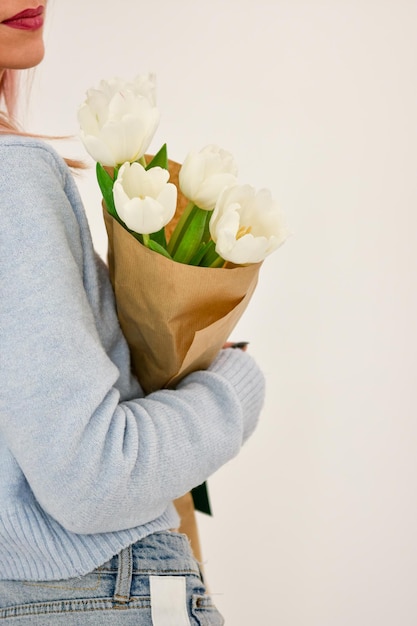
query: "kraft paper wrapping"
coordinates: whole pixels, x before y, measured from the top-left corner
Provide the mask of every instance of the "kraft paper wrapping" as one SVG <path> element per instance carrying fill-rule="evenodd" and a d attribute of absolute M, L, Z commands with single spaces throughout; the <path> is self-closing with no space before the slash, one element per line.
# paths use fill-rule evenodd
<path fill-rule="evenodd" d="M 108 258 L 110 278 L 114 289 L 119 322 L 130 348 L 133 369 L 146 394 L 165 387 L 174 387 L 179 380 L 192 371 L 207 368 L 224 344 L 246 308 L 255 289 L 261 263 L 243 267 L 215 268 L 194 267 L 172 261 L 142 245 L 104 209 L 104 218 L 109 241 Z M 183 522 L 180 530 L 189 536 L 196 558 L 201 561 L 200 549 L 191 495 L 187 494 L 176 503 Z M 178 185 L 179 164 L 169 161 L 170 181 Z M 187 202 L 179 192 L 177 213 L 172 223 L 172 229 Z"/>

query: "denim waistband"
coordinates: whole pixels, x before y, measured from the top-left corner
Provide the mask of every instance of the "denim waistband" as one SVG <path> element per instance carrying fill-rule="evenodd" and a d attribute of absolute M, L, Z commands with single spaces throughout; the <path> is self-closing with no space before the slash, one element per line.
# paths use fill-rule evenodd
<path fill-rule="evenodd" d="M 132 574 L 149 574 L 162 573 L 167 574 L 174 573 L 195 574 L 199 576 L 201 572 L 199 566 L 192 553 L 187 536 L 173 531 L 160 531 L 152 534 L 133 544 L 128 549 L 131 554 Z M 101 572 L 113 572 L 118 571 L 122 559 L 123 550 L 120 554 L 113 557 L 99 568 Z"/>

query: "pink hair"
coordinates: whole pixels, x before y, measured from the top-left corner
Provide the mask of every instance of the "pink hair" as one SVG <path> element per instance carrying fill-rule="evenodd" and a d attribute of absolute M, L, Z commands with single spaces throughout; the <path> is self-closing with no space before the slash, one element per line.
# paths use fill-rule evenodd
<path fill-rule="evenodd" d="M 13 116 L 15 111 L 17 100 L 17 73 L 15 70 L 5 69 L 0 81 L 0 101 L 5 107 L 5 111 L 1 116 L 2 118 L 0 123 L 3 128 L 10 130 L 14 128 L 17 130 L 13 121 Z"/>
<path fill-rule="evenodd" d="M 0 133 L 9 133 L 26 136 L 32 136 L 45 139 L 64 139 L 61 137 L 47 137 L 43 135 L 33 135 L 20 130 L 14 119 L 18 96 L 18 71 L 9 69 L 5 69 L 0 80 L 0 105 L 5 106 L 5 111 L 0 110 Z M 82 161 L 65 158 L 65 160 L 69 166 L 74 169 L 83 169 L 87 167 Z"/>

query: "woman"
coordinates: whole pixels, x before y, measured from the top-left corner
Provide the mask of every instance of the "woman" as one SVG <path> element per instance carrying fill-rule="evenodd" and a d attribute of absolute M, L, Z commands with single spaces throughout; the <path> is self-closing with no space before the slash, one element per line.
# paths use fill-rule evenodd
<path fill-rule="evenodd" d="M 127 345 L 119 329 L 107 270 L 95 255 L 81 201 L 67 166 L 47 144 L 16 131 L 10 117 L 15 96 L 13 71 L 36 66 L 44 55 L 42 32 L 47 0 L 3 0 L 0 4 L 0 57 L 1 93 L 6 109 L 1 118 L 0 149 L 0 334 L 0 619 L 6 624 L 124 624 L 147 625 L 222 624 L 222 620 L 207 594 L 185 537 L 172 530 L 180 522 L 171 501 L 200 483 L 236 454 L 255 427 L 263 401 L 264 379 L 251 357 L 239 350 L 223 349 L 207 372 L 197 372 L 184 379 L 175 390 L 162 390 L 145 397 L 137 381 L 131 377 Z"/>

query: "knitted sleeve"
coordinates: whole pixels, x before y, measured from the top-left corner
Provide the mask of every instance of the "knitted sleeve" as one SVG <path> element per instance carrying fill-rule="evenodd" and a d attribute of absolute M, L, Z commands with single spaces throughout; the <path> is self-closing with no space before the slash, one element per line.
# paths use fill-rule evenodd
<path fill-rule="evenodd" d="M 76 201 L 67 191 L 68 173 L 50 150 L 39 144 L 0 141 L 0 335 L 0 433 L 15 458 L 39 504 L 66 529 L 76 533 L 98 533 L 121 530 L 143 524 L 162 514 L 169 502 L 205 480 L 222 465 L 235 456 L 255 426 L 263 403 L 264 378 L 252 358 L 238 350 L 223 350 L 208 371 L 191 374 L 174 390 L 162 390 L 143 398 L 139 386 L 128 379 L 128 353 L 117 323 L 107 278 L 98 272 L 91 245 L 74 208 Z"/>

